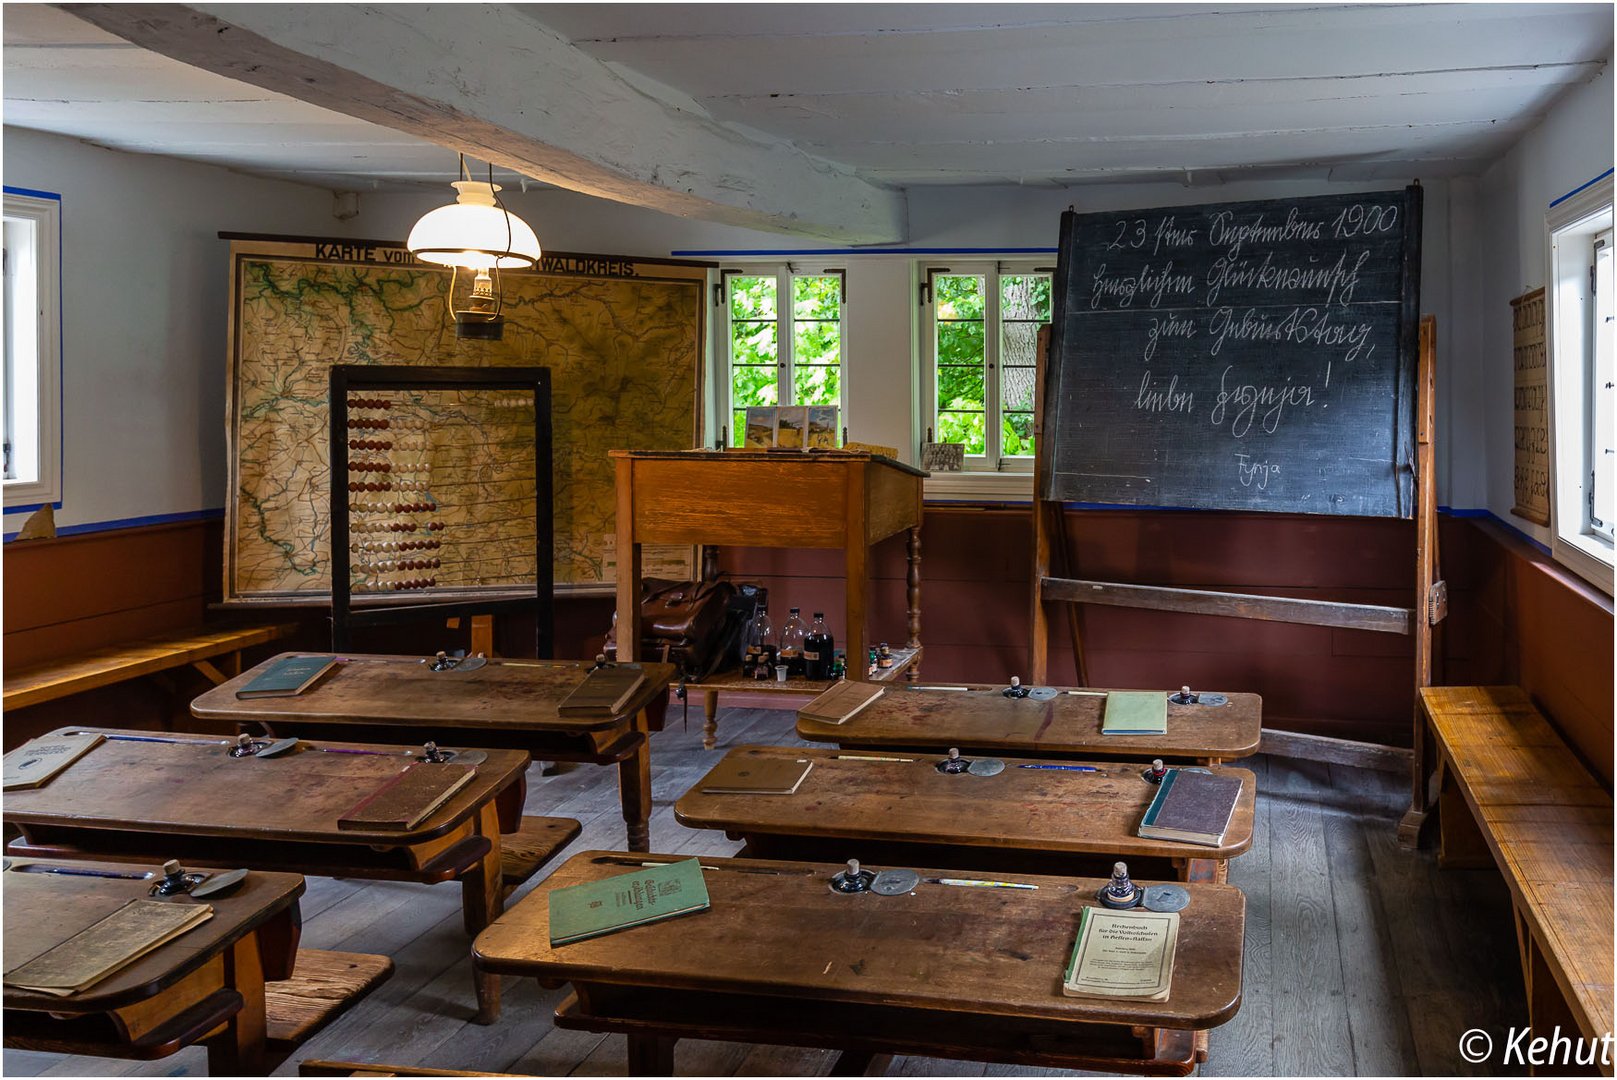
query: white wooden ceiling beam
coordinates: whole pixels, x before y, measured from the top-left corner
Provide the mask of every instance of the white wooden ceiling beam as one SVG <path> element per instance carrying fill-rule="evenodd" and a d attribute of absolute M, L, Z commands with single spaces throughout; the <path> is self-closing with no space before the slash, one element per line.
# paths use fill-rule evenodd
<path fill-rule="evenodd" d="M 788 143 L 752 137 L 645 92 L 534 21 L 499 5 L 211 4 L 61 4 L 62 8 L 132 43 L 200 68 L 419 137 L 566 188 L 680 216 L 848 243 L 887 243 L 905 240 L 906 214 L 903 193 L 864 180 L 845 167 L 808 155 Z"/>

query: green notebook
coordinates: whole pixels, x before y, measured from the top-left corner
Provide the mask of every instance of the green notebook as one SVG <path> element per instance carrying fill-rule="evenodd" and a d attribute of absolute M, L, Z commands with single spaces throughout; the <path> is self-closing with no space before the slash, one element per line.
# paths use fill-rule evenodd
<path fill-rule="evenodd" d="M 695 858 L 643 868 L 632 872 L 574 886 L 555 889 L 548 894 L 551 946 L 558 946 L 673 917 L 707 910 L 710 904 L 700 863 Z"/>
<path fill-rule="evenodd" d="M 241 699 L 293 696 L 300 694 L 337 663 L 337 658 L 329 655 L 284 657 L 270 662 L 263 671 L 236 692 L 236 698 Z"/>
<path fill-rule="evenodd" d="M 1140 735 L 1165 734 L 1167 723 L 1167 696 L 1164 692 L 1114 691 L 1107 693 L 1101 730 L 1103 735 Z"/>

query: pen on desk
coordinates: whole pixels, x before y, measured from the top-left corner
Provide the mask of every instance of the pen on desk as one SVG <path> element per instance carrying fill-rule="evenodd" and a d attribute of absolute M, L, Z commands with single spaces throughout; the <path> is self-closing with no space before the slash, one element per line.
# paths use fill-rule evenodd
<path fill-rule="evenodd" d="M 1106 691 L 1083 690 L 1069 689 L 1062 692 L 1067 695 L 1078 696 L 1099 696 L 1104 697 L 1108 695 Z"/>
<path fill-rule="evenodd" d="M 912 763 L 918 759 L 906 757 L 846 754 L 833 755 L 834 760 L 851 760 L 885 762 Z"/>
<path fill-rule="evenodd" d="M 926 882 L 949 886 L 1005 888 L 1028 890 L 1037 890 L 1039 886 L 1027 883 L 972 879 L 950 878 L 926 878 Z"/>
<path fill-rule="evenodd" d="M 969 692 L 972 688 L 965 686 L 931 685 L 921 685 L 917 686 L 909 686 L 907 689 L 918 691 L 936 691 L 959 692 Z"/>
<path fill-rule="evenodd" d="M 133 735 L 117 733 L 103 733 L 108 741 L 120 741 L 162 743 L 189 745 L 230 745 L 232 740 L 167 737 L 161 736 Z M 89 734 L 96 732 L 83 732 Z"/>
<path fill-rule="evenodd" d="M 1088 772 L 1098 772 L 1097 768 L 1093 766 L 1083 765 L 1043 764 L 1022 764 L 1017 768 L 1026 769 L 1053 771 Z"/>

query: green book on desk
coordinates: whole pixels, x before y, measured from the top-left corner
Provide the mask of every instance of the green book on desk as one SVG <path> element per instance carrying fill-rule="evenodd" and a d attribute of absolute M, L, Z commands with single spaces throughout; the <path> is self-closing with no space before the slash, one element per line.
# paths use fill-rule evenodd
<path fill-rule="evenodd" d="M 1164 692 L 1112 691 L 1107 693 L 1101 730 L 1102 735 L 1140 735 L 1165 734 L 1167 725 L 1167 697 Z"/>
<path fill-rule="evenodd" d="M 678 916 L 707 910 L 710 905 L 700 862 L 695 858 L 641 868 L 626 874 L 553 890 L 548 895 L 551 946 L 563 945 Z"/>
<path fill-rule="evenodd" d="M 272 661 L 264 670 L 236 692 L 237 699 L 267 698 L 299 695 L 337 663 L 336 658 L 331 656 L 291 656 Z"/>

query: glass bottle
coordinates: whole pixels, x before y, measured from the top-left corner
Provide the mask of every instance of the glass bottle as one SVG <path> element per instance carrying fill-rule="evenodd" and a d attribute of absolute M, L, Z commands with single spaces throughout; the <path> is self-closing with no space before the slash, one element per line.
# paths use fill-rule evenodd
<path fill-rule="evenodd" d="M 767 610 L 767 604 L 759 603 L 749 629 L 743 671 L 744 677 L 761 678 L 772 678 L 776 651 L 776 639 Z"/>
<path fill-rule="evenodd" d="M 805 640 L 804 653 L 804 669 L 805 677 L 811 680 L 825 680 L 831 678 L 831 666 L 834 650 L 834 641 L 824 621 L 823 613 L 815 612 Z"/>
<path fill-rule="evenodd" d="M 781 630 L 777 663 L 786 665 L 788 678 L 804 676 L 804 653 L 807 631 L 800 614 L 800 608 L 789 608 L 789 616 Z"/>

